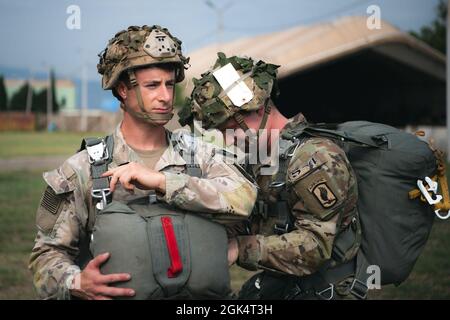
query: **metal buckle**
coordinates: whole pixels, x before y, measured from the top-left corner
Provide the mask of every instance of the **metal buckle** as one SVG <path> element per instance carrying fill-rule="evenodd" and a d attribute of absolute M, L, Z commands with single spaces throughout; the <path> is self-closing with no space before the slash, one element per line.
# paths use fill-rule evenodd
<path fill-rule="evenodd" d="M 328 300 L 328 301 L 333 299 L 334 295 L 334 286 L 335 285 L 331 284 L 327 288 L 319 292 L 315 292 L 316 296 L 317 295 L 324 300 Z M 328 293 L 326 292 L 330 291 L 330 295 L 328 297 L 323 294 Z"/>
<path fill-rule="evenodd" d="M 442 196 L 437 194 L 438 184 L 438 183 L 434 181 L 427 176 L 426 178 L 425 176 L 425 180 L 428 185 L 427 187 L 424 185 L 422 180 L 417 180 L 417 183 L 418 187 L 422 194 L 430 205 L 433 205 L 440 202 L 441 201 L 443 197 Z M 429 192 L 433 193 L 436 197 L 437 198 L 433 199 Z"/>
<path fill-rule="evenodd" d="M 283 226 L 278 224 L 274 224 L 274 232 L 279 235 L 287 233 L 289 229 L 289 225 L 287 224 L 284 225 L 284 228 Z"/>
<path fill-rule="evenodd" d="M 108 188 L 104 188 L 106 189 L 98 189 L 92 190 L 91 194 L 93 198 L 100 199 L 101 199 L 101 202 L 97 204 L 97 208 L 100 210 L 101 210 L 107 205 L 107 201 L 106 197 L 110 195 L 111 193 L 110 189 Z"/>
<path fill-rule="evenodd" d="M 287 183 L 283 182 L 279 182 L 275 181 L 276 182 L 273 182 L 269 184 L 269 188 L 278 188 L 283 186 Z"/>
<path fill-rule="evenodd" d="M 97 145 L 87 146 L 86 148 L 89 158 L 89 163 L 91 164 L 106 160 L 109 158 L 109 153 L 105 143 L 104 139 L 102 139 L 101 143 L 95 144 Z"/>
<path fill-rule="evenodd" d="M 294 146 L 293 151 L 287 154 L 286 153 L 286 157 L 292 157 L 294 155 L 300 144 L 299 140 L 295 145 L 295 148 Z M 295 138 L 296 140 L 298 139 L 296 138 Z"/>
<path fill-rule="evenodd" d="M 363 300 L 366 299 L 367 295 L 368 289 L 367 285 L 361 281 L 355 278 L 352 283 L 351 287 L 350 288 L 350 293 L 351 293 L 358 298 Z M 357 283 L 363 287 L 363 290 L 362 288 L 355 288 L 355 284 Z M 359 293 L 358 291 L 359 289 L 362 289 Z"/>
<path fill-rule="evenodd" d="M 148 196 L 149 198 L 149 204 L 153 204 L 157 202 L 158 200 L 157 201 L 157 197 L 156 193 L 152 192 L 150 192 Z"/>

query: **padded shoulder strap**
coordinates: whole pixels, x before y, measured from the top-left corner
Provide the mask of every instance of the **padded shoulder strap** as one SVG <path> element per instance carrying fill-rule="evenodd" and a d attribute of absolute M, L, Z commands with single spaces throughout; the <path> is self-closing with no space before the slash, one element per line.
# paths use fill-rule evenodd
<path fill-rule="evenodd" d="M 368 135 L 359 134 L 355 134 L 333 128 L 337 128 L 337 125 L 333 124 L 302 124 L 290 130 L 283 132 L 282 137 L 289 140 L 293 138 L 298 137 L 305 134 L 312 136 L 316 136 L 334 139 L 337 139 L 343 141 L 348 141 L 373 147 L 380 147 L 380 145 L 386 141 L 379 141 L 376 137 L 372 137 Z"/>

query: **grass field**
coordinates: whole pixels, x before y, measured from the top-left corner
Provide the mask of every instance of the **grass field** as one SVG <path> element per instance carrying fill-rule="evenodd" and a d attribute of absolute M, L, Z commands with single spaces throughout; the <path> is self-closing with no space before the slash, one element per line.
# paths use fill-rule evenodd
<path fill-rule="evenodd" d="M 34 223 L 36 210 L 44 185 L 41 171 L 0 172 L 0 299 L 37 299 L 32 284 L 31 275 L 27 269 L 29 255 L 34 242 L 35 228 Z M 423 253 L 408 280 L 398 287 L 387 286 L 380 290 L 372 291 L 370 297 L 374 299 L 450 299 L 450 221 L 440 221 L 436 220 L 429 240 Z M 0 158 L 20 156 L 53 155 L 51 154 L 70 155 L 78 146 L 82 135 L 74 134 L 40 134 L 34 137 L 30 134 L 0 133 Z M 252 273 L 245 271 L 238 267 L 234 266 L 231 271 L 232 277 L 232 286 L 236 291 L 241 285 Z M 3 148 L 9 146 L 8 152 Z M 28 147 L 21 145 L 26 143 Z"/>
<path fill-rule="evenodd" d="M 2 132 L 0 135 L 0 158 L 7 158 L 31 156 L 69 155 L 74 153 L 78 149 L 83 138 L 88 137 L 101 137 L 106 135 L 103 133 L 67 133 L 55 132 L 51 133 L 15 132 Z"/>

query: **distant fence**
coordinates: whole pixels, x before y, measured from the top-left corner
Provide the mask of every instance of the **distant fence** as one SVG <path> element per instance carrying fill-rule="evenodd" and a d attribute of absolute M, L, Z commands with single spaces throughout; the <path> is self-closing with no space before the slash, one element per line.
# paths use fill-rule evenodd
<path fill-rule="evenodd" d="M 90 111 L 86 116 L 86 131 L 95 132 L 110 132 L 114 130 L 116 126 L 120 121 L 122 117 L 121 113 L 119 112 L 94 111 Z M 76 112 L 64 113 L 62 112 L 52 117 L 52 120 L 56 126 L 56 130 L 77 132 L 82 131 L 82 123 L 81 125 L 82 118 L 80 112 Z"/>
<path fill-rule="evenodd" d="M 0 112 L 0 131 L 34 131 L 36 128 L 36 116 L 32 113 L 27 114 L 23 112 Z"/>

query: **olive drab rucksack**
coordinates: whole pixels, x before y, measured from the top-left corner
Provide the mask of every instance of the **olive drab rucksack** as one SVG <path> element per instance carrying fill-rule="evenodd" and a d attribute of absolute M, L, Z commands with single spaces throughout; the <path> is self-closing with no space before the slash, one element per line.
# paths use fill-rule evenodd
<path fill-rule="evenodd" d="M 362 284 L 367 282 L 367 266 L 374 265 L 380 267 L 381 285 L 392 284 L 398 285 L 406 279 L 412 270 L 428 239 L 434 219 L 435 214 L 442 219 L 448 218 L 450 206 L 443 154 L 416 136 L 387 125 L 362 121 L 351 121 L 340 124 L 301 124 L 297 127 L 283 133 L 282 138 L 289 141 L 302 137 L 315 136 L 329 138 L 338 144 L 345 152 L 357 176 L 359 197 L 357 204 L 362 230 L 361 246 L 357 258 L 356 277 Z M 345 246 L 338 237 L 335 242 L 335 246 Z M 438 183 L 441 187 L 438 193 Z"/>
<path fill-rule="evenodd" d="M 155 193 L 151 192 L 144 197 L 137 197 L 126 202 L 113 200 L 109 187 L 109 179 L 101 176 L 107 169 L 112 160 L 114 142 L 112 135 L 102 139 L 92 138 L 84 140 L 81 149 L 86 148 L 91 166 L 91 176 L 93 183 L 91 194 L 95 210 L 90 210 L 87 229 L 91 236 L 89 247 L 90 253 L 93 257 L 108 251 L 111 255 L 109 260 L 100 267 L 103 274 L 128 272 L 131 276 L 131 281 L 113 284 L 113 286 L 132 288 L 137 292 L 132 299 L 216 299 L 228 297 L 231 292 L 227 256 L 228 240 L 224 227 L 196 213 L 190 213 L 170 206 L 158 201 Z M 200 177 L 202 172 L 197 165 L 187 161 L 187 174 Z M 190 156 L 186 150 L 178 149 L 182 157 Z"/>

